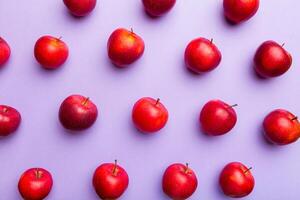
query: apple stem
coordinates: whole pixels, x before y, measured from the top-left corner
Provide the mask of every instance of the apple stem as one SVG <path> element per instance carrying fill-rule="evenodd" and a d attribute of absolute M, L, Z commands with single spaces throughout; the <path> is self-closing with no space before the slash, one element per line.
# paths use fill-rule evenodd
<path fill-rule="evenodd" d="M 284 47 L 285 43 L 284 43 L 280 46 Z"/>
<path fill-rule="evenodd" d="M 8 112 L 8 108 L 4 107 L 3 110 L 4 113 Z"/>
<path fill-rule="evenodd" d="M 132 34 L 134 33 L 133 28 L 130 29 Z"/>
<path fill-rule="evenodd" d="M 37 168 L 36 167 L 35 175 L 37 179 L 40 179 L 41 177 L 41 173 L 39 169 Z"/>
<path fill-rule="evenodd" d="M 213 41 L 213 38 L 211 38 L 210 42 L 212 45 Z"/>
<path fill-rule="evenodd" d="M 237 105 L 239 104 L 234 104 L 230 106 L 231 108 L 239 106 Z"/>
<path fill-rule="evenodd" d="M 85 106 L 89 100 L 91 98 L 87 97 L 83 102 L 82 104 Z"/>
<path fill-rule="evenodd" d="M 245 172 L 244 170 L 244 174 L 245 174 L 251 170 L 252 170 L 252 167 L 248 168 Z"/>
<path fill-rule="evenodd" d="M 115 160 L 115 162 L 113 170 L 113 174 L 115 177 L 116 173 L 117 165 L 117 160 Z"/>
<path fill-rule="evenodd" d="M 291 119 L 293 121 L 298 119 L 298 116 L 295 116 L 295 117 Z"/>
<path fill-rule="evenodd" d="M 188 173 L 189 169 L 189 165 L 190 164 L 186 163 L 186 168 L 185 173 Z"/>
<path fill-rule="evenodd" d="M 155 105 L 157 105 L 159 103 L 160 99 L 161 98 L 157 98 Z"/>

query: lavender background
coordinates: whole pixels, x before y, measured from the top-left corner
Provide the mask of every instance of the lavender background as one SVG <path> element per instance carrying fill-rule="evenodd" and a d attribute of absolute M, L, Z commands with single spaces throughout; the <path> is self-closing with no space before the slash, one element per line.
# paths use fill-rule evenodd
<path fill-rule="evenodd" d="M 0 0 L 0 35 L 8 41 L 12 49 L 11 61 L 0 71 L 0 103 L 16 107 L 22 113 L 23 121 L 17 133 L 7 138 L 0 139 L 0 199 L 9 200 L 20 199 L 16 186 L 21 173 L 29 167 L 43 167 L 51 171 L 54 179 L 54 187 L 48 198 L 54 200 L 86 199 L 90 200 L 97 199 L 91 184 L 91 178 L 95 168 L 103 162 L 112 162 L 116 157 L 130 175 L 130 187 L 121 199 L 128 200 L 138 199 L 149 200 L 168 199 L 161 190 L 161 177 L 166 167 L 173 162 L 188 162 L 198 175 L 199 187 L 191 199 L 203 199 L 218 200 L 227 199 L 220 191 L 218 185 L 218 174 L 225 164 L 232 161 L 240 161 L 252 167 L 256 182 L 255 190 L 247 199 L 266 200 L 299 199 L 300 195 L 300 150 L 299 143 L 284 147 L 273 146 L 266 143 L 261 134 L 261 123 L 265 115 L 270 111 L 277 108 L 285 108 L 296 114 L 300 114 L 299 99 L 300 70 L 299 66 L 299 36 L 300 26 L 297 21 L 300 17 L 299 2 L 292 0 L 261 1 L 260 9 L 256 16 L 246 23 L 236 26 L 228 25 L 222 17 L 222 0 L 179 0 L 173 10 L 167 16 L 157 19 L 152 19 L 145 15 L 140 0 L 100 0 L 94 12 L 86 18 L 77 19 L 69 15 L 61 0 Z M 98 106 L 100 113 L 97 123 L 90 129 L 77 135 L 72 135 L 62 128 L 57 117 L 59 106 L 63 99 L 74 92 L 90 97 Z M 282 77 L 270 80 L 260 80 L 252 71 L 252 57 L 258 45 L 269 38 L 284 44 L 294 57 L 293 67 Z M 106 50 L 106 42 L 111 32 L 118 27 L 133 28 L 135 32 L 143 37 L 146 44 L 145 54 L 139 61 L 129 68 L 121 70 L 112 66 L 107 57 Z M 204 103 L 214 98 L 219 98 L 229 103 L 237 103 L 238 123 L 231 133 L 222 137 L 213 138 L 203 135 L 197 125 L 198 114 Z M 183 55 L 185 47 L 189 41 L 200 36 L 212 38 L 223 54 L 222 64 L 214 72 L 201 76 L 193 75 L 184 68 Z M 167 126 L 156 135 L 148 136 L 137 133 L 131 122 L 131 109 L 134 102 L 144 96 L 159 97 L 168 109 L 170 116 Z M 70 56 L 66 64 L 58 71 L 46 71 L 40 68 L 33 56 L 33 47 L 37 38 L 46 34 L 61 37 L 70 47 Z"/>

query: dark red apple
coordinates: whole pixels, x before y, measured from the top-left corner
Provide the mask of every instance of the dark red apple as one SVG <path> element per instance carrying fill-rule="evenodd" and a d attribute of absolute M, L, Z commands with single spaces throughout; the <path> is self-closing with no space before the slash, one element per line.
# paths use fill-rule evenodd
<path fill-rule="evenodd" d="M 97 0 L 64 0 L 64 3 L 69 10 L 73 15 L 78 17 L 82 17 L 87 15 L 94 10 L 95 6 L 96 6 Z"/>
<path fill-rule="evenodd" d="M 247 167 L 241 163 L 237 162 L 234 162 L 227 164 L 222 171 L 219 178 L 219 183 L 223 192 L 227 196 L 235 198 L 239 198 L 244 197 L 250 194 L 254 188 L 255 182 L 254 178 L 252 175 L 251 170 L 252 168 Z"/>
<path fill-rule="evenodd" d="M 295 142 L 299 139 L 300 135 L 300 124 L 297 117 L 288 111 L 281 109 L 277 109 L 268 114 L 265 118 L 263 124 L 263 126 L 266 138 L 270 141 L 275 144 L 282 145 L 286 145 Z"/>
<path fill-rule="evenodd" d="M 19 180 L 18 187 L 20 193 L 23 198 L 27 200 L 41 200 L 47 197 L 50 192 L 52 188 L 53 182 L 51 174 L 46 170 L 41 168 L 31 168 L 33 169 L 29 169 L 23 173 Z"/>
<path fill-rule="evenodd" d="M 171 10 L 175 4 L 176 2 L 176 0 L 142 0 L 144 7 L 146 11 L 150 16 L 157 17 L 161 16 L 165 14 Z"/>
<path fill-rule="evenodd" d="M 126 66 L 131 64 L 137 60 L 143 55 L 145 46 L 142 38 L 133 32 L 133 30 L 129 31 L 123 28 L 119 28 L 112 33 L 109 38 L 107 45 L 108 56 L 115 65 L 119 67 L 126 67 Z"/>
<path fill-rule="evenodd" d="M 259 0 L 223 0 L 223 5 L 225 17 L 232 23 L 236 24 L 242 22 L 249 20 L 251 17 L 255 15 L 258 10 L 260 2 Z"/>
<path fill-rule="evenodd" d="M 261 76 L 265 78 L 276 77 L 281 75 L 288 71 L 292 64 L 292 57 L 283 47 L 283 45 L 279 45 L 279 44 L 273 41 L 265 41 L 257 50 L 254 59 L 256 72 Z"/>
<path fill-rule="evenodd" d="M 106 163 L 101 165 L 95 170 L 93 178 L 93 185 L 96 192 L 101 199 L 118 199 L 126 190 L 128 186 L 129 182 L 129 178 L 127 173 L 121 166 L 117 165 L 117 161 L 114 162 L 116 163 Z"/>
<path fill-rule="evenodd" d="M 56 38 L 51 36 L 43 36 L 37 40 L 36 45 L 35 43 L 34 54 L 36 59 L 41 65 L 43 67 L 46 69 L 55 69 L 59 67 L 67 60 L 69 53 L 68 47 L 60 38 Z"/>
<path fill-rule="evenodd" d="M 221 53 L 217 47 L 213 42 L 213 40 L 209 40 L 204 38 L 198 38 L 191 41 L 186 48 L 185 53 L 185 61 L 187 68 L 191 70 L 196 73 L 201 73 L 210 71 L 214 69 L 220 64 L 222 57 Z"/>
<path fill-rule="evenodd" d="M 136 128 L 142 132 L 147 133 L 151 133 L 156 132 L 163 128 L 166 124 L 168 120 L 168 112 L 164 105 L 160 102 L 160 99 L 155 100 L 155 99 L 148 97 L 144 97 L 137 101 L 134 106 L 132 110 L 132 119 Z"/>
<path fill-rule="evenodd" d="M 225 134 L 229 132 L 235 125 L 237 121 L 237 116 L 235 110 L 232 108 L 238 105 L 237 104 L 233 105 L 229 105 L 226 103 L 220 100 L 211 100 L 205 104 L 200 113 L 199 121 L 201 125 L 203 131 L 207 134 L 213 136 L 217 136 Z"/>
<path fill-rule="evenodd" d="M 4 39 L 0 37 L 0 67 L 4 65 L 8 60 L 10 56 L 11 52 L 10 48 L 8 44 Z"/>
<path fill-rule="evenodd" d="M 196 175 L 193 170 L 189 168 L 188 164 L 185 165 L 177 163 L 171 165 L 166 169 L 164 173 L 162 182 L 162 186 L 164 193 L 170 197 L 171 199 L 175 199 L 177 200 L 186 199 L 190 197 L 196 191 L 198 183 Z"/>
<path fill-rule="evenodd" d="M 96 120 L 98 115 L 98 110 L 96 106 L 89 98 L 79 95 L 71 95 L 63 101 L 60 107 L 59 113 L 59 117 L 60 121 L 62 124 L 66 129 L 75 130 L 81 130 L 86 129 L 92 126 Z"/>
<path fill-rule="evenodd" d="M 4 105 L 0 105 L 0 136 L 6 136 L 16 131 L 18 128 L 21 122 L 21 116 L 19 112 L 16 109 L 9 106 Z"/>

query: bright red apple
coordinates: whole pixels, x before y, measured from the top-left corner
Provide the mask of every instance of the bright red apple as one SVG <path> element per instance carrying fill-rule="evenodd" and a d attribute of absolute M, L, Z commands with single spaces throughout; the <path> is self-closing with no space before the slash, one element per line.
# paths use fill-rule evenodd
<path fill-rule="evenodd" d="M 229 132 L 235 125 L 237 121 L 237 116 L 235 110 L 232 108 L 238 105 L 237 104 L 233 105 L 229 105 L 226 103 L 220 100 L 211 100 L 205 104 L 200 113 L 199 121 L 201 125 L 203 131 L 207 134 L 213 136 L 217 136 L 225 134 Z"/>
<path fill-rule="evenodd" d="M 268 140 L 275 144 L 282 145 L 286 145 L 295 142 L 299 139 L 300 135 L 300 124 L 297 117 L 288 111 L 281 109 L 277 109 L 268 114 L 265 118 L 263 124 L 264 131 L 266 136 Z"/>
<path fill-rule="evenodd" d="M 109 38 L 107 45 L 108 56 L 115 65 L 119 67 L 126 67 L 126 66 L 131 64 L 137 60 L 143 55 L 145 46 L 142 38 L 133 32 L 133 30 L 129 31 L 123 28 L 119 28 L 112 33 Z"/>
<path fill-rule="evenodd" d="M 73 15 L 78 17 L 82 17 L 87 15 L 94 10 L 95 6 L 96 6 L 97 0 L 64 0 L 64 3 L 69 10 Z"/>
<path fill-rule="evenodd" d="M 9 106 L 4 105 L 0 105 L 0 136 L 6 136 L 16 131 L 18 128 L 21 122 L 21 116 L 19 112 L 16 109 Z"/>
<path fill-rule="evenodd" d="M 155 100 L 155 99 L 148 97 L 144 97 L 137 101 L 134 106 L 132 110 L 132 119 L 136 128 L 142 132 L 147 133 L 151 133 L 156 132 L 163 128 L 166 124 L 168 120 L 168 112 L 164 105 L 160 102 L 160 99 Z"/>
<path fill-rule="evenodd" d="M 0 37 L 0 67 L 4 65 L 8 60 L 10 56 L 11 52 L 10 48 L 8 44 L 4 39 Z"/>
<path fill-rule="evenodd" d="M 50 192 L 52 188 L 53 182 L 51 174 L 47 170 L 40 168 L 31 168 L 33 169 L 29 169 L 23 173 L 19 180 L 18 187 L 20 193 L 22 197 L 26 200 L 41 200 L 47 197 Z"/>
<path fill-rule="evenodd" d="M 177 200 L 186 199 L 190 197 L 196 191 L 198 183 L 196 175 L 193 170 L 189 168 L 188 164 L 185 165 L 177 163 L 171 165 L 166 169 L 164 173 L 162 182 L 162 186 L 164 193 L 170 197 L 171 199 L 175 199 Z"/>
<path fill-rule="evenodd" d="M 59 67 L 67 60 L 69 53 L 68 46 L 60 39 L 62 38 L 57 38 L 50 36 L 43 36 L 37 40 L 36 45 L 35 43 L 34 54 L 36 59 L 41 65 L 43 67 L 46 69 L 55 69 Z"/>
<path fill-rule="evenodd" d="M 175 4 L 176 2 L 176 0 L 142 0 L 144 7 L 146 11 L 150 16 L 157 17 L 161 16 L 165 14 L 171 10 Z"/>
<path fill-rule="evenodd" d="M 198 38 L 191 41 L 186 48 L 185 53 L 185 61 L 187 68 L 191 70 L 196 73 L 201 73 L 210 71 L 214 69 L 220 64 L 222 57 L 221 53 L 217 47 L 213 42 L 213 40 L 209 40 L 204 38 Z"/>
<path fill-rule="evenodd" d="M 252 168 L 247 167 L 241 163 L 237 162 L 234 162 L 227 164 L 222 171 L 219 178 L 219 183 L 223 192 L 227 196 L 235 198 L 239 198 L 244 197 L 250 194 L 254 188 L 255 182 L 254 178 L 252 175 L 251 170 Z"/>
<path fill-rule="evenodd" d="M 116 160 L 115 163 L 106 163 L 101 165 L 95 170 L 93 178 L 93 185 L 96 192 L 101 199 L 118 199 L 126 190 L 128 186 L 129 182 L 129 178 L 127 173 L 122 167 L 117 164 Z"/>
<path fill-rule="evenodd" d="M 59 113 L 59 117 L 60 121 L 62 124 L 66 129 L 75 130 L 81 130 L 86 129 L 92 126 L 96 120 L 98 115 L 98 110 L 96 106 L 89 98 L 79 95 L 72 95 L 70 96 L 64 100 L 60 107 Z"/>
<path fill-rule="evenodd" d="M 259 0 L 223 0 L 223 5 L 225 17 L 232 23 L 236 24 L 242 22 L 249 20 L 251 17 L 255 15 L 258 10 L 260 2 Z"/>
<path fill-rule="evenodd" d="M 276 77 L 281 75 L 288 71 L 292 64 L 292 57 L 283 47 L 283 45 L 279 45 L 279 44 L 273 41 L 265 41 L 257 50 L 254 59 L 256 72 L 261 76 L 265 78 Z"/>

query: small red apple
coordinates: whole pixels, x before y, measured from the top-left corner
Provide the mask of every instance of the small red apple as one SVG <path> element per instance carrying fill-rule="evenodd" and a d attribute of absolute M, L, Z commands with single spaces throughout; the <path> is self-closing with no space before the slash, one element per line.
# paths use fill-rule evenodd
<path fill-rule="evenodd" d="M 219 183 L 223 192 L 227 196 L 235 198 L 239 198 L 244 197 L 250 194 L 254 188 L 255 182 L 253 175 L 252 177 L 251 169 L 253 168 L 248 168 L 244 165 L 241 163 L 237 162 L 233 162 L 228 164 L 227 164 L 222 171 L 219 178 Z"/>
<path fill-rule="evenodd" d="M 0 105 L 0 136 L 6 136 L 16 131 L 18 128 L 21 122 L 21 116 L 19 112 L 16 109 L 9 106 L 4 105 Z"/>
<path fill-rule="evenodd" d="M 11 52 L 10 48 L 8 44 L 4 39 L 0 37 L 0 67 L 4 65 L 8 60 L 10 56 Z"/>
<path fill-rule="evenodd" d="M 98 111 L 96 106 L 89 98 L 79 95 L 72 95 L 70 96 L 64 100 L 60 107 L 59 113 L 59 117 L 60 121 L 62 124 L 66 129 L 75 130 L 81 130 L 86 129 L 92 126 L 96 120 L 98 115 Z"/>
<path fill-rule="evenodd" d="M 254 59 L 256 72 L 261 76 L 265 78 L 274 77 L 276 77 L 281 75 L 288 71 L 292 64 L 292 57 L 283 47 L 283 45 L 279 45 L 279 44 L 273 41 L 265 41 L 257 50 Z"/>
<path fill-rule="evenodd" d="M 129 182 L 129 178 L 127 173 L 121 166 L 117 165 L 117 161 L 114 162 L 116 163 L 106 163 L 101 165 L 95 170 L 93 178 L 93 185 L 96 192 L 101 199 L 118 199 L 126 190 L 128 186 Z"/>
<path fill-rule="evenodd" d="M 198 183 L 196 175 L 193 170 L 189 168 L 188 164 L 185 165 L 177 163 L 171 165 L 166 169 L 164 173 L 162 182 L 162 186 L 164 193 L 170 197 L 172 199 L 186 199 L 190 197 L 196 191 Z"/>
<path fill-rule="evenodd" d="M 233 105 L 229 105 L 226 103 L 220 100 L 212 100 L 207 103 L 206 103 L 202 109 L 200 114 L 199 121 L 202 127 L 202 129 L 206 134 L 214 136 L 217 136 L 225 134 L 231 130 L 235 125 L 237 121 L 237 116 L 235 110 L 232 108 L 238 105 L 237 104 Z"/>
<path fill-rule="evenodd" d="M 137 101 L 134 106 L 132 110 L 132 119 L 136 128 L 142 132 L 147 133 L 151 133 L 156 132 L 163 128 L 166 124 L 168 120 L 168 112 L 164 105 L 160 102 L 160 99 L 155 100 L 155 99 L 148 97 L 144 97 Z"/>
<path fill-rule="evenodd" d="M 47 197 L 51 190 L 53 183 L 52 177 L 50 173 L 46 170 L 41 168 L 31 168 L 33 169 L 29 169 L 23 173 L 19 180 L 18 187 L 20 193 L 23 198 L 27 200 L 41 200 Z"/>
<path fill-rule="evenodd" d="M 73 15 L 78 17 L 82 17 L 87 15 L 94 10 L 95 6 L 96 6 L 97 0 L 64 0 L 64 3 L 69 10 Z"/>
<path fill-rule="evenodd" d="M 55 69 L 59 67 L 67 60 L 69 52 L 67 45 L 59 38 L 57 38 L 50 36 L 43 36 L 37 40 L 36 45 L 35 43 L 34 54 L 36 59 L 41 65 L 43 67 L 46 69 Z"/>
<path fill-rule="evenodd" d="M 144 7 L 146 11 L 150 16 L 157 17 L 161 16 L 165 14 L 171 10 L 175 4 L 176 2 L 176 0 L 142 0 Z"/>
<path fill-rule="evenodd" d="M 236 24 L 241 22 L 249 20 L 251 17 L 255 15 L 258 10 L 260 2 L 259 0 L 223 0 L 223 5 L 225 17 L 232 23 Z"/>
<path fill-rule="evenodd" d="M 201 73 L 210 71 L 214 69 L 220 64 L 222 57 L 221 53 L 217 47 L 213 42 L 213 40 L 209 40 L 204 38 L 198 38 L 191 41 L 186 48 L 185 53 L 185 61 L 187 68 L 191 70 L 196 73 Z"/>
<path fill-rule="evenodd" d="M 300 124 L 297 117 L 288 111 L 281 109 L 277 109 L 268 114 L 265 118 L 263 124 L 263 126 L 266 138 L 270 141 L 275 144 L 282 145 L 286 145 L 295 142 L 299 139 L 300 135 Z"/>
<path fill-rule="evenodd" d="M 142 38 L 133 32 L 133 30 L 129 31 L 123 28 L 119 28 L 112 33 L 109 38 L 107 45 L 108 56 L 115 65 L 119 67 L 126 67 L 126 66 L 131 64 L 137 60 L 143 55 L 145 46 Z"/>

